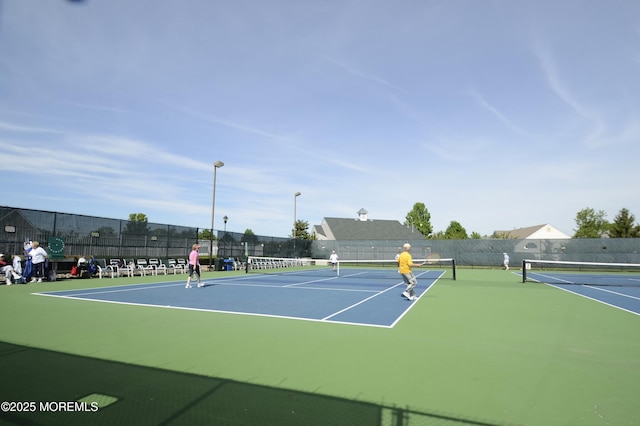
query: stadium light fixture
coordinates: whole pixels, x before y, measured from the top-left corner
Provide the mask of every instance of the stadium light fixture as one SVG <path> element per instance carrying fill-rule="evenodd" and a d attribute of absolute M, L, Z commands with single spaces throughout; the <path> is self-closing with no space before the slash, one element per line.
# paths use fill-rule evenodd
<path fill-rule="evenodd" d="M 226 248 L 227 236 L 226 229 L 226 225 L 228 220 L 228 216 L 226 214 L 223 218 L 224 226 L 224 237 L 223 235 L 224 251 L 223 255 L 226 259 L 226 252 L 227 252 Z"/>

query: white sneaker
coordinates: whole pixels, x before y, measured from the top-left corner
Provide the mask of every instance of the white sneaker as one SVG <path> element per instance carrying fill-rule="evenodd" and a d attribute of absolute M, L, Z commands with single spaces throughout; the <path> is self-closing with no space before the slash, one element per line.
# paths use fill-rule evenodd
<path fill-rule="evenodd" d="M 6 285 L 8 286 L 12 285 L 12 284 L 11 280 L 6 280 Z"/>
<path fill-rule="evenodd" d="M 411 300 L 411 298 L 410 294 L 406 291 L 405 290 L 402 294 L 402 296 L 403 296 L 409 300 Z"/>
<path fill-rule="evenodd" d="M 417 296 L 413 296 L 408 300 L 414 301 L 418 299 Z"/>
<path fill-rule="evenodd" d="M 31 279 L 30 282 L 30 283 L 34 283 L 38 281 L 37 280 L 35 277 Z"/>
<path fill-rule="evenodd" d="M 185 288 L 188 288 L 186 289 L 191 288 L 192 288 L 191 285 L 186 285 Z"/>
<path fill-rule="evenodd" d="M 39 283 L 42 283 L 42 278 L 40 278 L 36 281 Z"/>

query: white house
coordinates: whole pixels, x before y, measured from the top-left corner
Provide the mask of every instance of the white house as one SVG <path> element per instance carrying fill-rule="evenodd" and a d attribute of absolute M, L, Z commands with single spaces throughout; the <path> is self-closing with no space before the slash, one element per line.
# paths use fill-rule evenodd
<path fill-rule="evenodd" d="M 550 224 L 543 224 L 545 225 L 540 225 L 523 228 L 508 230 L 494 231 L 494 236 L 501 238 L 526 239 L 569 239 L 572 237 Z"/>

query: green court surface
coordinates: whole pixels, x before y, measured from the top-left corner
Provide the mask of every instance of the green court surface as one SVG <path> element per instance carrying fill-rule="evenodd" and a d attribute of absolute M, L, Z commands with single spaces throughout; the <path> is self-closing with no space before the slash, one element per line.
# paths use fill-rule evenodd
<path fill-rule="evenodd" d="M 105 303 L 38 296 L 34 292 L 186 279 L 186 275 L 61 281 L 52 283 L 0 286 L 0 401 L 36 403 L 36 410 L 17 412 L 18 404 L 0 411 L 0 424 L 61 425 L 99 424 L 234 425 L 254 424 L 293 425 L 628 425 L 637 424 L 640 389 L 640 316 L 542 284 L 524 283 L 511 271 L 459 269 L 457 280 L 439 280 L 392 329 L 278 318 Z M 204 279 L 224 277 L 237 272 L 204 272 Z"/>

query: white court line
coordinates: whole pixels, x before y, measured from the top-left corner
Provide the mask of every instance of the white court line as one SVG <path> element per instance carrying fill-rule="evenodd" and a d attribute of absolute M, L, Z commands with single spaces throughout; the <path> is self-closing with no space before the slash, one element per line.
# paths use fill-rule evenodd
<path fill-rule="evenodd" d="M 392 328 L 406 315 L 416 302 L 422 298 L 429 290 L 431 290 L 440 279 L 441 277 L 445 275 L 445 271 L 442 271 L 439 276 L 435 278 L 432 284 L 420 295 L 416 301 L 412 302 L 404 312 L 400 315 L 398 317 L 391 325 L 391 329 Z M 418 276 L 422 275 L 427 272 L 422 273 L 418 275 Z"/>
<path fill-rule="evenodd" d="M 614 304 L 602 301 L 602 300 L 592 297 L 561 287 L 555 285 L 544 283 L 558 289 L 568 292 L 574 295 L 577 295 L 602 304 L 621 310 L 640 316 L 640 312 L 630 310 Z"/>
<path fill-rule="evenodd" d="M 568 284 L 576 284 L 572 281 L 565 280 L 556 276 L 547 275 L 538 273 L 534 273 L 534 275 L 546 278 L 550 280 L 561 281 Z M 541 282 L 534 278 L 533 280 L 536 281 Z"/>
<path fill-rule="evenodd" d="M 250 275 L 249 277 L 237 277 L 218 280 L 213 281 L 213 285 L 217 285 L 220 283 L 230 283 L 227 285 L 254 287 L 277 288 L 295 288 L 302 285 L 320 282 L 325 282 L 341 278 L 336 276 L 335 277 L 321 278 L 313 280 L 282 285 L 258 284 L 239 284 L 235 281 L 249 279 L 253 279 Z M 299 289 L 304 290 L 340 291 L 351 292 L 365 292 L 370 293 L 376 291 L 374 290 L 340 288 L 318 287 L 305 287 Z M 276 277 L 282 274 L 278 274 L 276 275 L 264 275 L 262 276 Z"/>
<path fill-rule="evenodd" d="M 638 300 L 640 300 L 640 297 L 628 295 L 623 293 L 621 293 L 607 289 L 593 286 L 587 286 L 594 289 L 595 290 L 597 290 L 610 293 L 624 297 L 633 299 Z"/>
<path fill-rule="evenodd" d="M 599 303 L 618 309 L 637 315 L 640 315 L 640 312 L 630 310 L 614 304 L 606 302 L 601 300 L 564 287 L 561 287 L 562 284 L 555 284 L 547 283 L 543 281 L 536 280 L 535 278 L 532 278 L 532 281 L 536 281 L 570 293 L 576 295 L 580 296 Z M 640 300 L 640 298 L 620 293 L 590 285 L 578 284 L 579 287 L 584 287 L 611 293 L 613 294 L 638 300 Z M 559 280 L 558 279 L 559 278 L 536 273 L 537 275 L 551 279 Z M 564 280 L 560 280 L 565 282 L 568 284 L 574 285 L 574 283 L 570 281 Z"/>
<path fill-rule="evenodd" d="M 252 316 L 274 318 L 316 322 L 359 326 L 379 328 L 391 328 L 394 326 L 368 323 L 362 323 L 342 321 L 334 321 L 322 319 L 309 318 L 281 315 L 246 312 L 241 312 L 224 310 L 195 308 L 180 306 L 150 304 L 131 302 L 125 302 L 81 297 L 73 296 L 75 297 L 41 293 L 31 293 L 35 295 L 53 297 L 66 299 L 105 303 L 120 305 L 139 306 L 146 307 L 172 309 L 191 311 L 206 312 L 246 316 Z"/>
<path fill-rule="evenodd" d="M 336 276 L 336 277 L 325 278 L 314 280 L 296 283 L 288 284 L 283 286 L 283 287 L 288 288 L 311 283 L 329 281 L 334 280 L 340 278 Z"/>
<path fill-rule="evenodd" d="M 324 278 L 320 279 L 297 283 L 290 284 L 281 286 L 287 288 L 291 288 L 302 285 L 311 283 L 329 281 L 338 279 L 343 278 L 348 278 L 354 276 L 361 275 L 369 273 L 368 271 L 362 271 L 354 274 L 337 276 L 328 278 Z M 364 290 L 342 289 L 336 289 L 316 288 L 322 290 L 329 290 L 350 291 L 373 292 L 376 290 Z M 384 292 L 391 289 L 396 287 L 401 284 L 403 284 L 403 280 L 396 284 L 383 291 Z M 425 271 L 415 276 L 418 277 L 430 271 Z M 312 287 L 307 287 L 310 289 L 315 289 Z"/>
<path fill-rule="evenodd" d="M 223 283 L 220 285 L 226 285 L 234 287 L 241 287 L 239 286 L 247 287 L 270 288 L 308 290 L 336 291 L 351 292 L 364 292 L 368 293 L 375 292 L 375 290 L 341 288 L 319 287 L 294 287 L 299 284 L 283 285 L 255 284 L 245 283 L 230 283 Z M 211 286 L 216 285 L 220 284 L 217 282 L 211 284 Z M 306 283 L 312 283 L 318 281 L 310 281 Z"/>
<path fill-rule="evenodd" d="M 387 291 L 391 290 L 396 286 L 394 286 L 372 295 L 360 301 L 330 315 L 322 319 L 324 320 L 328 320 L 333 317 L 351 309 L 380 295 L 387 292 Z"/>
<path fill-rule="evenodd" d="M 323 320 L 327 320 L 333 317 L 349 310 L 359 305 L 391 290 L 395 288 L 404 283 L 405 282 L 400 282 L 391 287 L 390 287 L 356 303 L 332 314 L 324 318 Z M 440 276 L 436 278 L 422 294 L 420 297 L 426 293 L 437 281 L 444 273 L 444 271 Z M 417 277 L 424 274 L 425 272 L 417 275 Z M 398 318 L 398 319 L 405 315 L 404 313 Z M 391 325 L 394 326 L 397 320 Z M 410 308 L 413 303 L 408 307 Z"/>
<path fill-rule="evenodd" d="M 165 285 L 153 284 L 154 283 L 144 284 L 135 284 L 138 286 L 143 286 L 145 287 L 131 288 L 127 289 L 121 288 L 110 288 L 110 290 L 107 290 L 95 292 L 87 292 L 98 288 L 91 289 L 73 290 L 63 290 L 55 291 L 48 293 L 34 293 L 32 294 L 41 295 L 51 296 L 70 297 L 79 298 L 76 294 L 87 296 L 97 294 L 103 294 L 124 292 L 145 290 L 152 289 L 168 287 L 172 287 L 180 285 L 184 285 L 184 283 L 178 283 L 174 283 Z M 52 293 L 60 293 L 62 292 L 66 293 L 71 291 L 75 291 L 80 293 L 72 293 L 63 295 L 49 294 Z M 122 287 L 131 287 L 129 285 Z"/>
<path fill-rule="evenodd" d="M 130 284 L 117 287 L 101 287 L 85 289 L 71 290 L 56 290 L 48 292 L 40 292 L 31 294 L 49 296 L 75 298 L 88 297 L 92 295 L 126 292 L 138 291 L 179 286 L 184 286 L 184 282 L 172 282 L 169 284 L 152 283 Z M 238 283 L 238 281 L 246 280 L 252 278 L 239 277 L 235 278 L 227 278 L 217 279 L 210 281 L 202 281 L 205 287 L 209 286 L 222 285 L 267 288 L 293 288 L 297 285 L 325 281 L 328 279 L 310 281 L 288 285 L 251 284 L 245 283 Z M 336 288 L 314 287 L 306 287 L 300 289 L 305 290 L 340 291 L 349 292 L 363 292 L 370 293 L 376 290 Z M 93 291 L 101 288 L 105 289 L 102 291 Z M 53 293 L 66 293 L 64 294 L 51 294 Z"/>
<path fill-rule="evenodd" d="M 231 311 L 212 309 L 195 308 L 180 306 L 164 305 L 96 299 L 91 297 L 92 295 L 172 287 L 184 285 L 184 281 L 173 281 L 165 284 L 161 282 L 151 283 L 129 284 L 117 287 L 99 287 L 87 289 L 71 290 L 62 290 L 47 292 L 31 293 L 37 295 L 67 299 L 135 306 L 174 309 L 193 311 L 208 312 L 237 315 L 266 317 L 348 325 L 382 328 L 393 328 L 410 309 L 415 302 L 411 303 L 405 311 L 390 325 L 331 320 L 330 318 L 335 316 L 399 286 L 405 283 L 400 282 L 361 301 L 321 319 L 298 317 L 281 315 Z M 203 284 L 211 286 L 227 283 L 227 285 L 254 287 L 281 288 L 296 288 L 296 287 L 277 285 L 239 284 L 235 282 L 253 278 L 238 276 L 237 277 L 221 278 L 203 282 Z M 348 289 L 335 289 L 320 287 L 297 288 L 307 290 L 362 292 L 370 293 L 374 290 Z M 420 298 L 444 275 L 443 271 L 422 294 Z M 85 293 L 90 290 L 102 289 L 105 291 Z M 56 293 L 65 293 L 70 291 L 83 292 L 83 293 L 53 294 Z M 328 279 L 309 281 L 312 282 L 326 281 L 337 277 L 333 277 Z M 425 271 L 415 275 L 419 277 L 431 271 Z"/>

